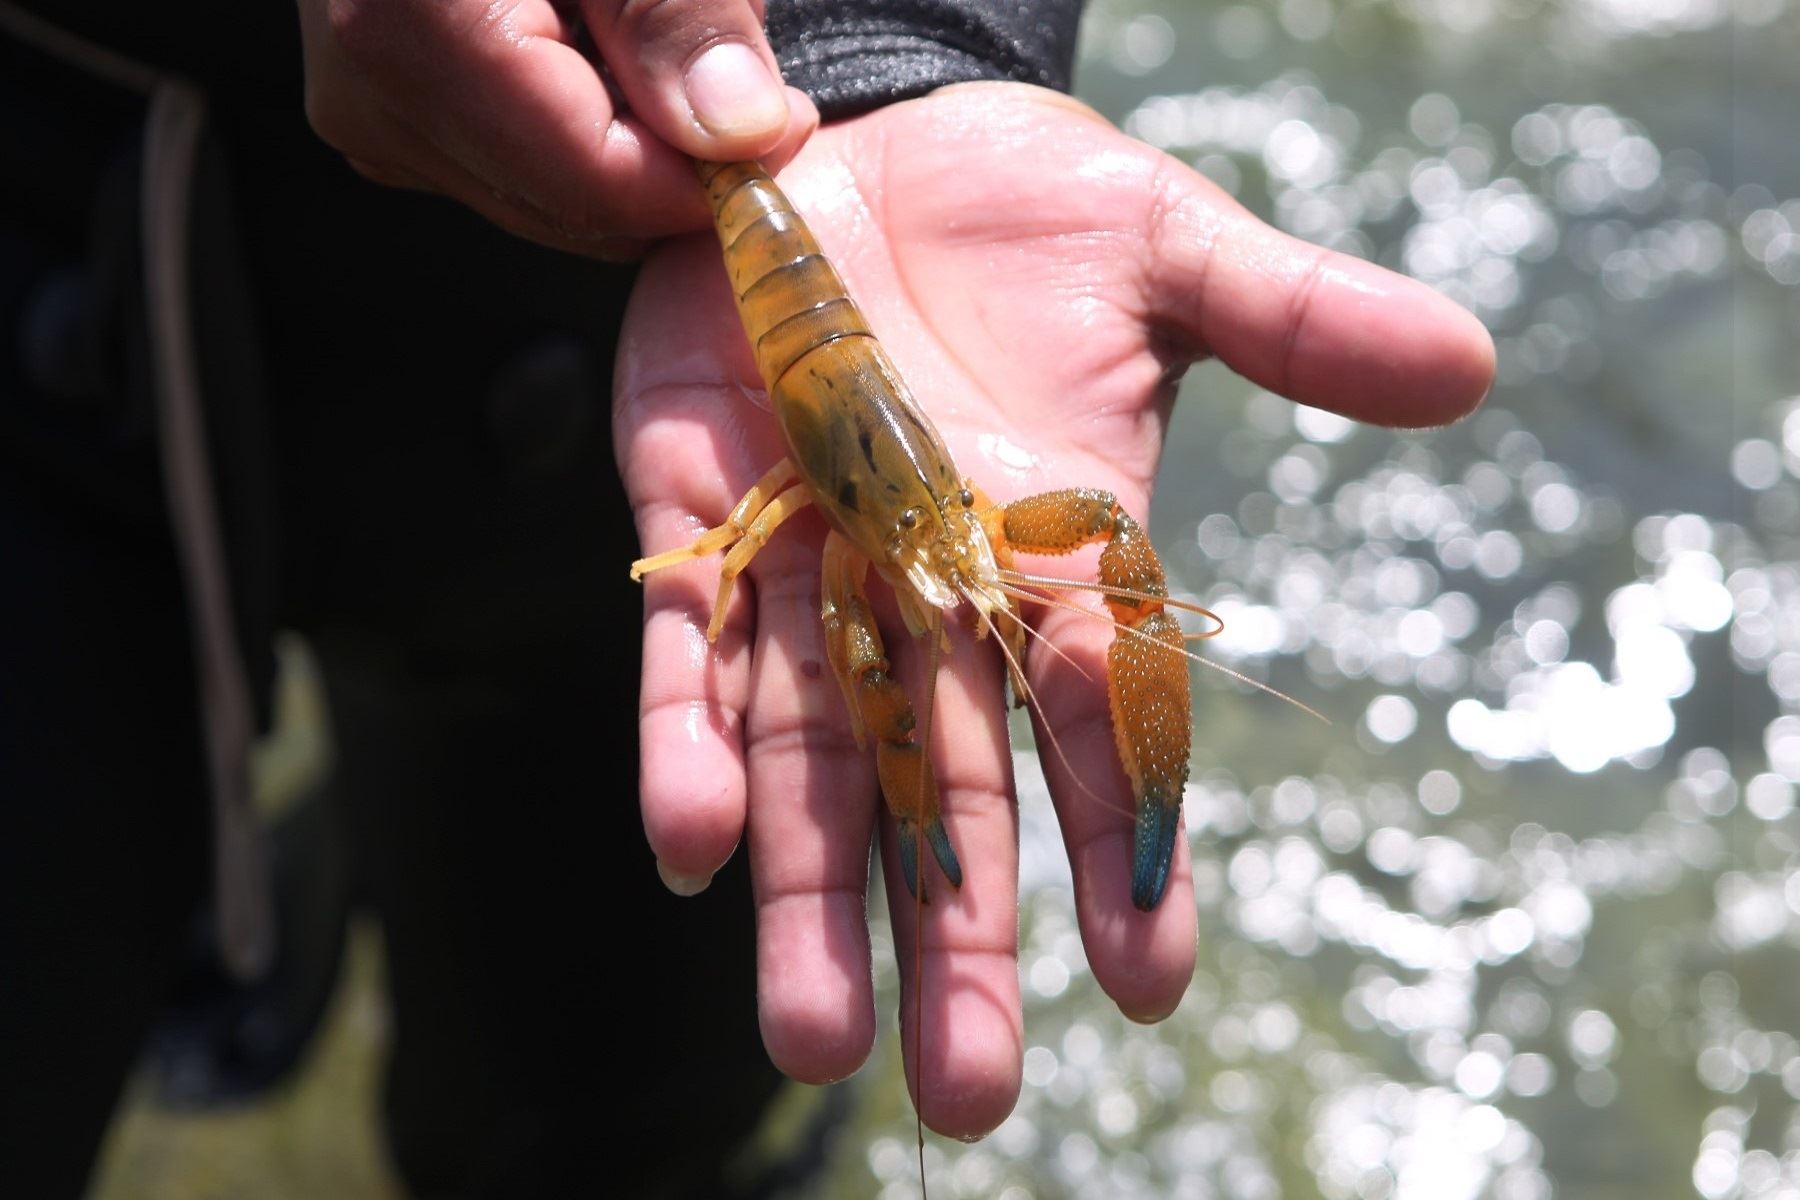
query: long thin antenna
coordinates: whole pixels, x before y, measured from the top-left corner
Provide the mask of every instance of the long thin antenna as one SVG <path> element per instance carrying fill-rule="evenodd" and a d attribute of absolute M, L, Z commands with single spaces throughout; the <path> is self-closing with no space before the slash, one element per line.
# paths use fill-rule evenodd
<path fill-rule="evenodd" d="M 1085 591 L 1129 601 L 1155 601 L 1172 608 L 1202 616 L 1214 622 L 1216 627 L 1208 631 L 1183 635 L 1190 640 L 1210 638 L 1223 632 L 1226 623 L 1216 613 L 1195 602 L 1171 596 L 1158 596 L 1135 589 L 1124 588 L 1095 581 L 1073 580 L 1050 576 L 1033 575 L 1010 569 L 1001 569 L 996 577 L 999 582 L 1056 590 Z"/>
<path fill-rule="evenodd" d="M 935 689 L 944 643 L 942 610 L 934 608 L 928 632 L 930 646 L 921 737 L 921 752 L 925 760 L 925 769 L 919 772 L 918 792 L 915 799 L 915 858 L 919 865 L 915 885 L 915 939 L 913 1036 L 916 1086 L 915 1111 L 915 1128 L 922 1200 L 928 1200 L 922 1117 L 925 1087 L 925 1060 L 923 1054 L 923 998 L 924 994 L 923 955 L 926 880 L 929 870 L 925 841 L 924 801 L 927 782 L 930 778 L 931 736 L 935 711 Z"/>
<path fill-rule="evenodd" d="M 1329 726 L 1332 722 L 1317 710 L 1269 685 L 1186 649 L 1171 647 L 1105 614 L 1083 607 L 1057 596 L 1043 595 L 997 578 L 993 585 L 1007 595 L 1066 610 L 1086 618 L 1107 622 L 1120 634 L 1143 638 L 1158 646 L 1176 650 L 1185 657 L 1286 703 Z M 1169 605 L 1192 611 L 1207 612 L 1197 606 L 1151 596 Z M 1069 584 L 1079 590 L 1083 590 L 1079 584 Z M 1215 614 L 1205 613 L 1218 621 Z M 1107 589 L 1116 593 L 1121 589 Z"/>
<path fill-rule="evenodd" d="M 1026 678 L 1022 665 L 1016 660 L 988 614 L 971 600 L 971 606 L 985 624 L 1020 684 L 1025 688 L 1027 702 L 1043 717 L 1043 707 Z M 1046 718 L 1043 724 L 1044 732 L 1060 762 L 1080 791 L 1101 807 L 1116 811 L 1128 817 L 1132 815 L 1129 810 L 1110 803 L 1093 791 L 1074 768 Z M 1086 678 L 1088 674 L 1071 657 L 1026 623 L 1020 615 L 1015 613 L 1013 618 L 1042 644 L 1062 658 L 1074 669 Z"/>
<path fill-rule="evenodd" d="M 1092 675 L 1069 654 L 1024 620 L 1022 613 L 1008 609 L 1011 616 L 1021 628 L 1085 679 L 1092 682 Z M 981 611 L 980 606 L 974 604 L 965 590 L 963 595 L 987 622 L 988 628 L 1005 651 L 1005 644 L 991 618 Z M 1009 652 L 1006 656 L 1008 661 L 1018 667 Z M 1025 675 L 1020 667 L 1018 676 L 1022 681 Z M 993 603 L 994 597 L 987 593 L 988 602 Z M 995 607 L 1005 608 L 1008 606 L 995 604 Z"/>

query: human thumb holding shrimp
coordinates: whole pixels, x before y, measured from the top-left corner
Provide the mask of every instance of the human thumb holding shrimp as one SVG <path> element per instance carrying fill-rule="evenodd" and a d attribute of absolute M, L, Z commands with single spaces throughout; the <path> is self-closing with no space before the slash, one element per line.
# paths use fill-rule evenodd
<path fill-rule="evenodd" d="M 316 131 L 364 175 L 383 184 L 444 193 L 512 232 L 549 246 L 603 258 L 634 257 L 654 237 L 701 228 L 708 219 L 692 180 L 689 156 L 721 161 L 757 158 L 776 166 L 787 160 L 817 124 L 818 113 L 804 93 L 785 86 L 763 28 L 761 0 L 670 0 L 650 5 L 617 0 L 515 0 L 301 0 L 299 7 L 307 71 L 306 112 Z"/>

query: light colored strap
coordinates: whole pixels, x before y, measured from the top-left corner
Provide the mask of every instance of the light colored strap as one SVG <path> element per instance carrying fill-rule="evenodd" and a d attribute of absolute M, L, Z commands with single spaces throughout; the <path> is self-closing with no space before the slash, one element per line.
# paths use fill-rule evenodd
<path fill-rule="evenodd" d="M 201 93 L 184 82 L 164 77 L 151 94 L 142 171 L 142 205 L 145 288 L 165 493 L 188 597 L 205 739 L 213 791 L 215 897 L 221 953 L 229 969 L 240 978 L 255 979 L 266 969 L 274 949 L 265 837 L 251 803 L 249 753 L 254 734 L 253 704 L 246 670 L 238 649 L 229 578 L 211 472 L 190 311 L 189 264 L 192 183 L 206 111 Z"/>
<path fill-rule="evenodd" d="M 9 3 L 0 0 L 0 31 L 110 83 L 148 96 L 140 198 L 146 307 L 157 414 L 158 442 L 166 502 L 186 594 L 210 783 L 214 836 L 214 903 L 221 956 L 233 975 L 248 982 L 262 976 L 273 957 L 274 929 L 266 836 L 251 802 L 250 750 L 255 731 L 251 691 L 238 643 L 209 455 L 192 326 L 188 272 L 192 183 L 206 111 L 202 94 L 186 82 L 70 33 Z"/>
<path fill-rule="evenodd" d="M 146 94 L 154 90 L 162 76 L 156 69 L 66 31 L 37 15 L 4 0 L 0 0 L 0 31 L 53 57 L 71 64 L 109 83 Z"/>

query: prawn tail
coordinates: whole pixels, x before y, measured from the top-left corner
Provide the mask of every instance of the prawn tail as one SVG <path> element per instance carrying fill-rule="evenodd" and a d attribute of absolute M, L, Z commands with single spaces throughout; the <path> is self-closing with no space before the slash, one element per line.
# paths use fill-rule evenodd
<path fill-rule="evenodd" d="M 825 357 L 814 364 L 821 369 L 848 353 L 847 345 L 828 349 L 843 340 L 872 342 L 872 333 L 841 278 L 798 213 L 773 180 L 756 163 L 696 163 L 722 249 L 728 281 L 760 372 L 772 395 L 788 371 L 823 349 Z M 854 369 L 860 360 L 854 353 L 850 363 L 838 363 L 841 369 Z"/>

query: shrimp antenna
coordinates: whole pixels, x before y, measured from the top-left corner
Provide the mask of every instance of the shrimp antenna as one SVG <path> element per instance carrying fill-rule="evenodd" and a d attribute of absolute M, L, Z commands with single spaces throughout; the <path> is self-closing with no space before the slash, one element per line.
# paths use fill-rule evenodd
<path fill-rule="evenodd" d="M 1027 703 L 1043 717 L 1042 704 L 1026 679 L 1022 664 L 1016 659 L 989 615 L 963 591 L 964 595 L 985 625 L 1010 667 L 1013 677 L 1024 690 Z M 1091 789 L 1072 765 L 1049 723 L 1046 719 L 1043 726 L 1046 737 L 1061 764 L 1078 789 L 1098 806 L 1130 816 L 1130 811 L 1108 802 Z M 1084 677 L 1091 678 L 1085 670 L 1068 654 L 1026 623 L 1021 616 L 1013 614 L 1020 626 Z"/>
<path fill-rule="evenodd" d="M 923 966 L 924 918 L 927 874 L 926 829 L 923 815 L 931 749 L 931 737 L 935 712 L 935 689 L 945 640 L 941 610 L 933 609 L 928 631 L 930 647 L 921 736 L 921 751 L 928 768 L 920 772 L 915 803 L 914 853 L 920 866 L 915 883 L 913 1034 L 915 1073 L 917 1092 L 915 1100 L 915 1129 L 922 1200 L 928 1200 L 922 1113 L 925 1089 L 923 1047 Z"/>
<path fill-rule="evenodd" d="M 1092 681 L 1092 675 L 1069 654 L 1024 620 L 1021 614 L 1014 612 L 1012 615 L 1022 629 L 1040 642 L 1045 648 L 1059 657 L 1067 665 L 1085 679 Z M 971 600 L 972 607 L 988 621 L 988 627 L 995 637 L 999 637 L 997 628 L 993 623 Z M 1023 682 L 1023 672 L 1022 668 L 1017 671 L 1017 677 Z M 1006 657 L 1009 663 L 1014 663 L 1013 657 L 1008 653 Z M 984 590 L 984 594 L 992 602 L 993 596 Z M 963 593 L 965 599 L 969 599 L 966 589 Z M 1033 694 L 1030 698 L 1034 704 L 1036 699 Z M 1004 640 L 1000 641 L 1004 651 Z"/>
<path fill-rule="evenodd" d="M 1111 625 L 1120 634 L 1142 638 L 1158 646 L 1167 646 L 1108 615 L 1084 608 L 1060 597 L 1037 593 L 1003 580 L 998 580 L 994 585 L 1007 595 L 1066 610 L 1086 618 L 1103 621 Z M 1328 726 L 1332 722 L 1315 709 L 1269 685 L 1191 651 L 1169 646 L 1185 657 L 1292 706 Z M 1191 611 L 1199 611 L 1218 620 L 1217 616 L 1195 605 L 1164 600 L 1169 605 Z M 1220 631 L 1216 630 L 1204 636 L 1213 636 Z M 1117 593 L 1123 589 L 1106 589 Z M 1163 600 L 1160 596 L 1145 598 Z"/>
<path fill-rule="evenodd" d="M 1202 640 L 1217 636 L 1224 631 L 1225 623 L 1216 613 L 1194 602 L 1171 596 L 1156 596 L 1139 590 L 1120 587 L 1095 581 L 1074 580 L 1028 574 L 1009 569 L 1001 569 L 997 574 L 1002 581 L 1016 585 L 1055 590 L 1086 591 L 1129 601 L 1157 601 L 1168 607 L 1202 616 L 1215 623 L 1215 629 L 1197 633 L 1183 632 L 1184 640 Z"/>

